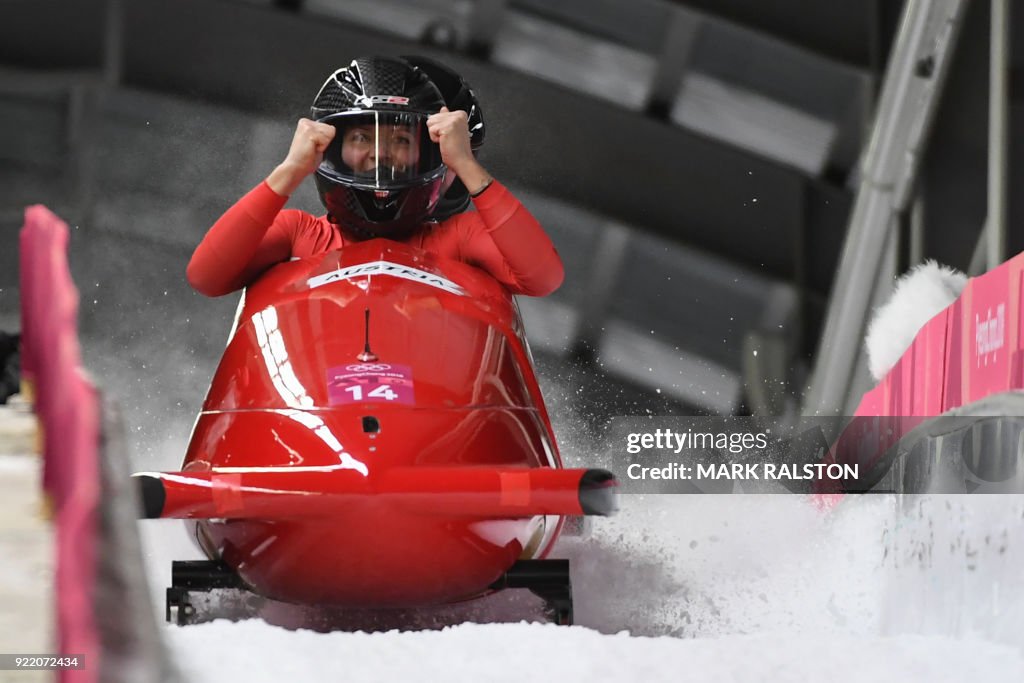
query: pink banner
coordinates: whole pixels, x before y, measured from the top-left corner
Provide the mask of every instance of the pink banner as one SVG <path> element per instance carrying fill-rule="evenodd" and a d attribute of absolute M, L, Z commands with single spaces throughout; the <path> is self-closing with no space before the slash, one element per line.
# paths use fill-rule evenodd
<path fill-rule="evenodd" d="M 878 385 L 864 395 L 855 413 L 856 417 L 879 416 L 878 431 L 872 421 L 854 421 L 840 437 L 832 453 L 840 460 L 856 458 L 867 463 L 927 419 L 993 394 L 1024 388 L 1024 317 L 1021 312 L 1024 295 L 1024 254 L 1019 254 L 997 268 L 969 281 L 957 300 L 933 318 L 919 330 L 911 346 Z M 870 443 L 875 453 L 863 453 L 860 445 Z M 891 438 L 877 438 L 891 429 Z"/>
<path fill-rule="evenodd" d="M 1024 254 L 1020 254 L 990 272 L 970 280 L 958 300 L 927 323 L 918 333 L 909 349 L 876 388 L 865 395 L 855 414 L 931 417 L 995 393 L 1024 388 L 1024 318 L 1021 314 L 1021 303 L 1024 298 Z"/>
<path fill-rule="evenodd" d="M 922 343 L 916 343 L 911 347 L 912 363 L 912 396 L 910 402 L 910 415 L 921 416 L 933 416 L 943 413 L 944 383 L 943 379 L 946 359 L 946 334 L 948 319 L 948 309 L 941 312 L 930 320 L 920 332 L 918 336 Z"/>
<path fill-rule="evenodd" d="M 963 403 L 970 403 L 991 394 L 1009 389 L 1009 349 L 1011 341 L 1008 337 L 1010 310 L 1009 262 L 982 276 L 972 279 L 968 286 L 968 296 L 964 299 L 963 316 L 961 329 L 964 345 L 962 358 L 965 372 L 961 374 Z M 915 347 L 923 340 L 916 339 Z"/>
<path fill-rule="evenodd" d="M 71 683 L 97 683 L 100 666 L 100 650 L 93 605 L 96 561 L 96 517 L 99 498 L 99 468 L 98 464 L 99 412 L 96 392 L 81 372 L 77 328 L 78 293 L 72 282 L 66 256 L 68 237 L 67 226 L 43 206 L 28 207 L 20 237 L 22 360 L 25 375 L 35 384 L 36 408 L 44 436 L 44 488 L 56 510 L 56 591 L 58 643 L 55 648 L 63 653 L 81 653 L 86 655 L 87 669 L 60 671 L 59 681 Z"/>

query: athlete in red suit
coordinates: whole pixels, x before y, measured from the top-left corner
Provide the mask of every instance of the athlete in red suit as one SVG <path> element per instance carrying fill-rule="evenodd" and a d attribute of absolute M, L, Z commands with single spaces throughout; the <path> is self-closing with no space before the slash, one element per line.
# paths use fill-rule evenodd
<path fill-rule="evenodd" d="M 544 296 L 558 288 L 564 278 L 563 265 L 551 241 L 528 210 L 478 163 L 471 147 L 467 111 L 442 108 L 422 117 L 430 142 L 439 147 L 441 162 L 468 190 L 476 211 L 460 213 L 435 223 L 427 215 L 417 229 L 389 232 L 387 223 L 374 224 L 371 234 L 329 214 L 317 217 L 299 210 L 282 210 L 288 198 L 305 178 L 319 169 L 334 138 L 361 135 L 351 124 L 340 125 L 300 118 L 287 156 L 259 185 L 243 197 L 215 223 L 194 252 L 187 271 L 189 283 L 202 294 L 219 297 L 253 283 L 268 267 L 293 257 L 305 257 L 328 252 L 369 237 L 397 239 L 446 258 L 455 259 L 483 269 L 516 294 Z M 404 169 L 401 151 L 384 160 L 387 143 L 376 142 L 377 159 L 371 153 L 357 158 L 345 152 L 346 170 L 355 175 L 375 172 L 376 166 L 387 163 Z M 395 125 L 389 129 L 393 135 L 399 128 L 402 135 L 408 127 Z M 384 136 L 384 125 L 368 134 Z M 364 73 L 370 68 L 361 62 Z"/>

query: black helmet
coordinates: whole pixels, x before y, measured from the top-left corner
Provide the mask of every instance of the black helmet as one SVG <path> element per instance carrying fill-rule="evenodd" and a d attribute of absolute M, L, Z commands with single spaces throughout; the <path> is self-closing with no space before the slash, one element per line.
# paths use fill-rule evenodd
<path fill-rule="evenodd" d="M 485 134 L 483 114 L 475 93 L 467 82 L 458 74 L 447 66 L 427 57 L 417 56 L 403 56 L 402 59 L 423 71 L 437 87 L 443 96 L 445 104 L 450 111 L 461 110 L 467 112 L 471 147 L 475 156 L 483 145 Z M 458 178 L 450 174 L 445 183 L 447 189 L 431 214 L 431 219 L 442 220 L 465 210 L 470 202 L 469 192 Z"/>
<path fill-rule="evenodd" d="M 331 219 L 363 237 L 402 237 L 416 229 L 428 218 L 440 199 L 446 168 L 442 163 L 439 146 L 431 141 L 426 124 L 427 117 L 439 111 L 444 104 L 442 95 L 425 72 L 402 59 L 383 57 L 356 58 L 349 66 L 338 70 L 328 78 L 317 95 L 311 108 L 311 118 L 332 125 L 338 130 L 315 174 L 317 189 Z"/>

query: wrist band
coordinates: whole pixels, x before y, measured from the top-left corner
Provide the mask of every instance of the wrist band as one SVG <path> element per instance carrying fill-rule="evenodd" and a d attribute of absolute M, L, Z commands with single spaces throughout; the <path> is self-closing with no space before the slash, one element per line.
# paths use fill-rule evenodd
<path fill-rule="evenodd" d="M 475 198 L 481 195 L 487 188 L 491 186 L 493 179 L 489 177 L 482 187 L 475 192 L 471 193 L 471 198 Z"/>

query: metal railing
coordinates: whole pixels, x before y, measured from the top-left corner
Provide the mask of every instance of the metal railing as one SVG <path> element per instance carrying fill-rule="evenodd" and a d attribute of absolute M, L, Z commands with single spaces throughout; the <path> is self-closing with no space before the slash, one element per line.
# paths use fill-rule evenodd
<path fill-rule="evenodd" d="M 963 0 L 908 0 L 884 81 L 873 130 L 862 164 L 862 173 L 810 383 L 803 405 L 803 414 L 840 415 L 850 402 L 856 368 L 864 353 L 862 347 L 870 307 L 881 282 L 881 265 L 896 218 L 908 207 L 951 58 L 966 4 Z"/>

